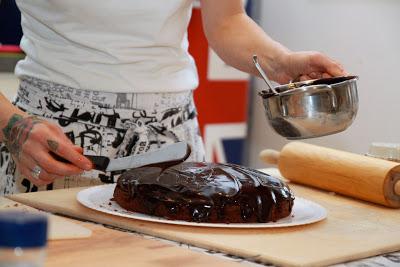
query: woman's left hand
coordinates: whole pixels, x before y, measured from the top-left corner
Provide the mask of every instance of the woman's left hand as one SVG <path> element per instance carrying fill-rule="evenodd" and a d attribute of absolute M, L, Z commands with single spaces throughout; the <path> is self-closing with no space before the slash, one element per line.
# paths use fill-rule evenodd
<path fill-rule="evenodd" d="M 318 52 L 311 51 L 309 52 L 289 52 L 285 57 L 282 62 L 281 68 L 276 69 L 274 73 L 272 79 L 282 84 L 287 83 L 291 81 L 300 80 L 300 81 L 313 79 L 326 78 L 338 76 L 344 76 L 348 75 L 348 74 L 339 63 L 331 59 L 327 56 L 323 54 Z"/>

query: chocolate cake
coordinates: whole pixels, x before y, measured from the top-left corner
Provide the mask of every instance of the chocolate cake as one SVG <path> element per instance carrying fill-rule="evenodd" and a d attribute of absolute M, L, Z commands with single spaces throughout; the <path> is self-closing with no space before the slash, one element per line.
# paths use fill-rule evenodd
<path fill-rule="evenodd" d="M 228 164 L 219 164 L 199 162 L 185 162 L 171 166 L 155 165 L 142 167 L 130 170 L 122 174 L 118 180 L 114 193 L 114 200 L 122 207 L 131 211 L 162 217 L 173 220 L 181 220 L 195 222 L 222 223 L 261 223 L 275 221 L 290 215 L 292 209 L 294 198 L 289 188 L 283 181 L 264 173 L 238 165 Z"/>

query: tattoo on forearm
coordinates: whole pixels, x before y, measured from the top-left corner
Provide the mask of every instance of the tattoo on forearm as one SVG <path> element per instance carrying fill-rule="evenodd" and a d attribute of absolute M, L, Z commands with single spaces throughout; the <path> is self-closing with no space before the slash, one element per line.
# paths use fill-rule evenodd
<path fill-rule="evenodd" d="M 53 140 L 49 139 L 48 138 L 47 143 L 48 145 L 50 150 L 53 152 L 56 152 L 58 148 L 59 144 L 59 143 Z"/>
<path fill-rule="evenodd" d="M 44 121 L 35 116 L 30 116 L 25 118 L 18 114 L 14 114 L 9 120 L 6 127 L 3 130 L 4 138 L 4 142 L 9 151 L 16 159 L 20 159 L 20 154 L 22 150 L 22 147 L 28 139 L 31 132 L 35 124 L 43 122 Z"/>

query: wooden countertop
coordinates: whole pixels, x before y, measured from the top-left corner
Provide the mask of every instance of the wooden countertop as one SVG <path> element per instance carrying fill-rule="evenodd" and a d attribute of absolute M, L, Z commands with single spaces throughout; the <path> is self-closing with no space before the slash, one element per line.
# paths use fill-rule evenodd
<path fill-rule="evenodd" d="M 45 211 L 128 230 L 196 246 L 256 260 L 268 264 L 275 264 L 281 266 L 323 266 L 351 261 L 400 250 L 400 214 L 398 210 L 380 206 L 365 202 L 294 184 L 289 185 L 297 197 L 304 197 L 321 205 L 327 209 L 328 217 L 324 220 L 314 224 L 284 228 L 246 228 L 242 229 L 228 228 L 213 228 L 163 224 L 132 219 L 108 214 L 86 208 L 76 200 L 76 195 L 83 188 L 77 188 L 13 195 L 7 196 L 13 200 Z M 175 264 L 174 260 L 176 256 L 170 257 L 171 254 L 178 254 L 184 258 L 184 254 L 192 251 L 182 251 L 172 243 L 172 248 L 166 248 L 177 251 L 169 254 L 153 253 L 154 247 L 143 243 L 135 247 L 137 241 L 131 241 L 123 242 L 127 234 L 132 239 L 142 238 L 125 232 L 119 233 L 116 237 L 100 232 L 99 236 L 93 235 L 93 242 L 85 240 L 76 240 L 71 243 L 71 255 L 59 255 L 69 261 L 71 257 L 82 257 L 77 261 L 85 260 L 89 263 L 98 262 L 103 263 L 103 254 L 109 260 L 108 265 L 117 260 L 126 263 L 135 260 L 146 260 L 161 255 L 160 261 Z M 49 255 L 58 255 L 51 251 L 53 245 L 59 241 L 49 243 Z M 159 266 L 153 261 L 144 263 L 140 265 L 148 264 Z M 120 249 L 128 259 L 118 255 Z M 198 262 L 190 260 L 191 265 Z M 211 262 L 207 264 L 220 266 Z M 231 264 L 229 260 L 224 264 Z M 211 259 L 218 260 L 215 256 Z M 79 266 L 86 266 L 80 263 Z"/>
<path fill-rule="evenodd" d="M 42 210 L 86 220 L 162 238 L 243 257 L 255 259 L 259 262 L 281 266 L 323 266 L 345 262 L 400 250 L 400 214 L 397 210 L 379 206 L 364 202 L 297 185 L 291 183 L 291 187 L 297 197 L 305 197 L 325 207 L 328 212 L 328 218 L 323 221 L 309 225 L 285 228 L 246 228 L 242 229 L 228 228 L 214 228 L 173 225 L 142 221 L 108 214 L 86 208 L 76 200 L 76 194 L 83 188 L 78 188 L 22 194 L 8 196 L 14 200 Z"/>
<path fill-rule="evenodd" d="M 190 250 L 185 247 L 180 247 L 173 243 L 162 240 L 150 239 L 141 235 L 130 232 L 111 229 L 98 224 L 60 217 L 56 220 L 50 217 L 57 217 L 52 215 L 49 217 L 52 230 L 49 237 L 45 267 L 65 267 L 76 266 L 85 267 L 134 266 L 216 266 L 231 267 L 240 265 L 234 261 L 216 257 L 200 252 Z M 34 208 L 0 197 L 0 211 L 5 210 L 18 210 L 26 212 L 38 212 Z M 71 235 L 68 236 L 67 223 L 71 223 L 88 231 L 92 230 L 90 235 L 83 236 Z"/>
<path fill-rule="evenodd" d="M 151 240 L 132 233 L 115 230 L 107 228 L 102 225 L 75 221 L 92 230 L 93 234 L 90 238 L 49 241 L 47 251 L 48 254 L 45 267 L 66 267 L 75 266 L 86 267 L 132 266 L 225 266 L 238 266 L 239 264 L 234 262 L 211 256 L 203 253 L 197 252 L 162 241 Z"/>

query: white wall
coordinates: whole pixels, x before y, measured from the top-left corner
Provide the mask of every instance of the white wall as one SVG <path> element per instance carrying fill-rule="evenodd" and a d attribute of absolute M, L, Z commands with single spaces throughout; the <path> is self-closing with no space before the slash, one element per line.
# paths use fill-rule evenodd
<path fill-rule="evenodd" d="M 318 50 L 325 53 L 342 63 L 348 72 L 359 76 L 358 88 L 360 105 L 357 117 L 353 125 L 344 132 L 330 136 L 306 140 L 308 142 L 358 153 L 364 153 L 368 151 L 369 144 L 375 141 L 400 143 L 400 1 L 394 0 L 258 0 L 261 7 L 260 24 L 272 37 L 293 50 Z M 266 167 L 258 158 L 258 154 L 261 149 L 268 148 L 280 149 L 288 141 L 274 133 L 271 127 L 267 124 L 261 100 L 256 94 L 253 87 L 250 137 L 249 135 L 249 165 L 253 167 Z M 257 78 L 255 82 L 255 88 L 265 88 L 263 82 Z"/>

